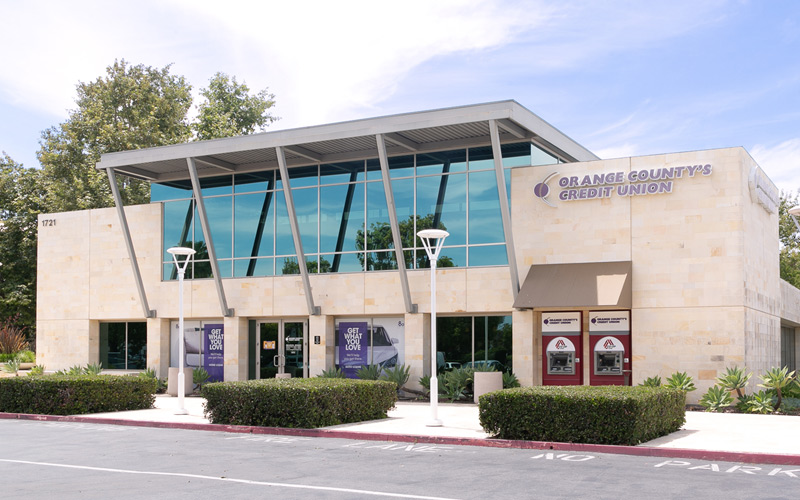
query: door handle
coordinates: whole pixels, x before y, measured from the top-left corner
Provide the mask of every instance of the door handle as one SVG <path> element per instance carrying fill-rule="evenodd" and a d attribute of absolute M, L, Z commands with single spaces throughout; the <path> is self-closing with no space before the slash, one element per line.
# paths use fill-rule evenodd
<path fill-rule="evenodd" d="M 274 355 L 273 360 L 273 365 L 276 367 L 280 366 L 279 365 L 279 355 Z"/>

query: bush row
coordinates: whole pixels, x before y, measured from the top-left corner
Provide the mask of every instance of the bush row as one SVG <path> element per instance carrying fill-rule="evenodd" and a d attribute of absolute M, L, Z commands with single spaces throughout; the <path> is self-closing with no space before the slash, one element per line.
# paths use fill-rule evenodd
<path fill-rule="evenodd" d="M 236 382 L 223 382 L 207 384 L 202 389 L 201 394 L 206 400 L 205 414 L 211 423 L 218 424 L 302 428 L 314 428 L 375 419 L 384 418 L 397 401 L 396 386 L 393 382 L 330 378 L 311 378 L 307 379 L 267 379 Z"/>
<path fill-rule="evenodd" d="M 157 382 L 151 379 L 127 376 L 86 376 L 54 375 L 48 376 L 0 378 L 0 412 L 36 414 L 67 415 L 147 409 L 153 406 Z"/>
<path fill-rule="evenodd" d="M 481 396 L 479 404 L 480 423 L 487 432 L 498 438 L 541 441 L 574 442 L 598 444 L 633 445 L 679 430 L 685 422 L 685 392 L 678 389 L 666 388 L 607 386 L 596 387 L 588 386 L 537 386 L 498 391 Z"/>

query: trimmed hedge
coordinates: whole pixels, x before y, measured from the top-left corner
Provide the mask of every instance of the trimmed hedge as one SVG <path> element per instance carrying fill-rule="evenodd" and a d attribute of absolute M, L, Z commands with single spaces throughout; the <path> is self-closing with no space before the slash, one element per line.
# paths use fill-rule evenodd
<path fill-rule="evenodd" d="M 306 379 L 268 379 L 233 382 L 223 382 L 207 384 L 202 389 L 201 394 L 206 400 L 205 413 L 210 422 L 217 424 L 300 428 L 314 428 L 384 418 L 397 400 L 397 387 L 393 382 L 327 378 L 310 378 Z"/>
<path fill-rule="evenodd" d="M 45 376 L 12 377 L 0 378 L 0 412 L 57 415 L 69 415 L 147 409 L 153 407 L 157 382 L 152 379 L 144 379 L 139 377 L 106 375 L 92 376 L 49 375 Z"/>
<path fill-rule="evenodd" d="M 486 432 L 498 438 L 524 440 L 625 445 L 635 445 L 679 430 L 685 422 L 685 392 L 665 387 L 581 386 L 537 386 L 497 391 L 481 396 L 479 403 L 479 414 L 480 422 Z"/>

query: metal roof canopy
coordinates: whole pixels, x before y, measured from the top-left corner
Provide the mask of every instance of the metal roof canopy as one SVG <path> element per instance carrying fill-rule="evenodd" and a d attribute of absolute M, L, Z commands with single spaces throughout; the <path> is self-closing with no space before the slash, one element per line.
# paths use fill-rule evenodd
<path fill-rule="evenodd" d="M 190 179 L 186 163 L 187 157 L 196 159 L 198 177 L 210 177 L 234 173 L 278 169 L 276 147 L 284 147 L 287 167 L 378 157 L 375 136 L 381 133 L 386 140 L 386 151 L 389 156 L 491 144 L 489 120 L 496 120 L 501 143 L 528 140 L 566 162 L 598 160 L 597 156 L 513 100 L 402 114 L 213 140 L 103 154 L 96 168 L 155 182 L 165 182 Z"/>
<path fill-rule="evenodd" d="M 519 309 L 530 309 L 540 307 L 613 307 L 630 309 L 632 305 L 632 261 L 614 261 L 610 262 L 576 263 L 532 265 L 513 306 Z"/>

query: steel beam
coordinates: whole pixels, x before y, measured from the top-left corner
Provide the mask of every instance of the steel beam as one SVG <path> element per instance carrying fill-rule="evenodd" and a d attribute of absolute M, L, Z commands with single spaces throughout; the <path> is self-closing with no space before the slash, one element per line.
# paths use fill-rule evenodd
<path fill-rule="evenodd" d="M 115 201 L 115 205 L 117 210 L 123 235 L 131 265 L 136 286 L 145 318 L 155 318 L 157 314 L 155 310 L 149 309 L 147 298 L 137 260 L 120 194 L 116 181 L 114 169 L 108 168 L 107 172 L 109 179 L 112 193 Z"/>
<path fill-rule="evenodd" d="M 387 202 L 396 257 L 406 310 L 409 313 L 417 313 L 417 304 L 412 303 L 405 262 L 402 242 L 396 212 L 395 205 L 389 172 L 385 141 L 382 134 L 376 134 L 377 147 L 382 176 L 383 185 Z"/>
<path fill-rule="evenodd" d="M 520 289 L 519 277 L 515 253 L 515 249 L 512 230 L 508 196 L 504 175 L 504 171 L 502 163 L 502 154 L 497 121 L 493 119 L 489 121 L 490 134 L 500 205 L 503 226 L 505 237 L 507 256 L 511 278 L 512 292 L 513 298 L 515 301 Z"/>
<path fill-rule="evenodd" d="M 283 191 L 285 196 L 289 220 L 294 242 L 298 264 L 303 284 L 309 313 L 309 315 L 320 315 L 321 311 L 319 306 L 315 306 L 308 274 L 307 265 L 302 245 L 301 236 L 294 206 L 284 148 L 278 145 L 276 152 L 280 170 Z"/>
<path fill-rule="evenodd" d="M 186 158 L 190 176 L 195 200 L 208 253 L 221 310 L 224 317 L 230 317 L 234 316 L 234 310 L 228 307 L 223 285 L 221 279 L 210 227 L 208 220 L 196 167 L 195 158 Z"/>

